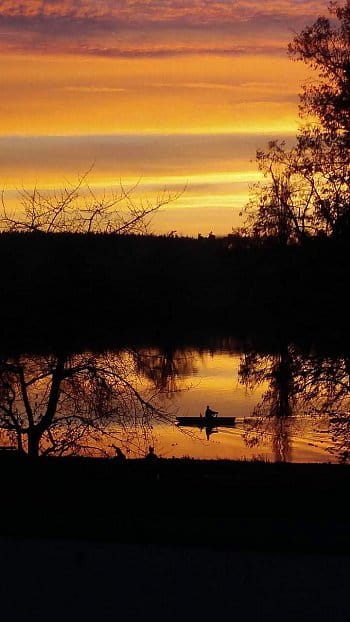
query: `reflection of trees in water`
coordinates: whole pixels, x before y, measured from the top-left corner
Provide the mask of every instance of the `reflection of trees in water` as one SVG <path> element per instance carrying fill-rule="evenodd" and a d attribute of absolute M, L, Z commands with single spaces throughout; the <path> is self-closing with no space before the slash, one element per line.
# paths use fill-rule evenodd
<path fill-rule="evenodd" d="M 121 443 L 136 453 L 151 444 L 152 420 L 166 422 L 170 420 L 162 406 L 164 394 L 169 399 L 183 388 L 181 381 L 195 375 L 198 352 L 169 347 L 158 349 L 146 349 L 121 353 L 30 356 L 0 357 L 0 433 L 20 449 L 33 455 L 53 453 L 57 455 L 103 451 L 109 452 L 110 445 Z M 273 354 L 263 354 L 251 349 L 241 359 L 240 380 L 249 390 L 262 389 L 263 395 L 253 414 L 253 418 L 246 423 L 245 440 L 251 448 L 271 438 L 275 460 L 291 460 L 291 435 L 296 426 L 303 425 L 308 416 L 317 423 L 326 419 L 332 444 L 328 449 L 345 461 L 350 455 L 350 357 L 323 356 L 318 353 L 302 354 L 296 346 L 286 345 Z M 304 422 L 300 421 L 300 414 L 305 416 Z"/>
<path fill-rule="evenodd" d="M 329 429 L 332 445 L 329 450 L 337 455 L 342 460 L 347 460 L 349 456 L 350 444 L 350 357 L 324 356 L 316 354 L 305 358 L 303 368 L 304 394 L 304 407 L 306 411 L 315 416 L 326 416 L 329 424 Z"/>
<path fill-rule="evenodd" d="M 297 395 L 300 389 L 297 380 L 297 366 L 298 362 L 291 347 L 284 346 L 277 354 L 267 355 L 251 352 L 245 354 L 241 362 L 239 373 L 242 382 L 248 389 L 253 390 L 258 386 L 267 384 L 267 389 L 264 393 L 260 402 L 253 411 L 253 420 L 249 423 L 244 436 L 245 441 L 249 447 L 253 447 L 265 440 L 271 434 L 275 461 L 285 461 L 291 458 L 290 435 L 290 417 L 293 413 Z"/>
<path fill-rule="evenodd" d="M 133 356 L 129 354 L 117 354 L 113 353 L 96 355 L 87 354 L 36 356 L 20 356 L 0 359 L 0 428 L 12 442 L 16 443 L 19 450 L 32 455 L 55 453 L 59 455 L 100 450 L 109 446 L 112 441 L 118 442 L 122 439 L 128 445 L 134 445 L 141 436 L 147 444 L 153 418 L 166 419 L 166 413 L 157 406 L 157 391 L 147 392 L 141 391 Z"/>
<path fill-rule="evenodd" d="M 350 454 L 350 357 L 327 357 L 316 354 L 303 355 L 295 346 L 284 346 L 275 354 L 261 354 L 251 350 L 242 357 L 239 375 L 242 383 L 251 391 L 259 387 L 267 386 L 261 400 L 254 410 L 252 421 L 248 423 L 245 433 L 245 441 L 251 448 L 265 441 L 271 435 L 274 455 L 276 460 L 283 461 L 291 459 L 291 446 L 290 439 L 292 428 L 291 416 L 295 414 L 312 417 L 317 419 L 327 417 L 332 446 L 327 448 L 342 459 L 347 459 Z"/>
<path fill-rule="evenodd" d="M 144 349 L 134 354 L 136 364 L 139 373 L 143 374 L 160 392 L 170 400 L 178 391 L 183 390 L 179 382 L 185 378 L 192 376 L 196 373 L 195 356 L 193 352 L 176 348 L 172 346 L 167 346 L 157 349 Z"/>

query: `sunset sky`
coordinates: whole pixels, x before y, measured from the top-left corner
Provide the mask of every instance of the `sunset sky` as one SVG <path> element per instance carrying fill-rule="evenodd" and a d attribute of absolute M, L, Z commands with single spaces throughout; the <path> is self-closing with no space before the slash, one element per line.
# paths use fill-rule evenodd
<path fill-rule="evenodd" d="M 178 190 L 186 188 L 180 199 L 155 218 L 152 230 L 164 232 L 175 230 L 180 234 L 225 233 L 240 224 L 239 211 L 247 198 L 248 184 L 257 179 L 256 166 L 252 161 L 256 149 L 272 138 L 286 137 L 292 140 L 298 125 L 298 92 L 307 75 L 304 65 L 287 59 L 286 48 L 294 33 L 326 12 L 328 2 L 317 0 L 37 0 L 1 0 L 0 5 L 0 84 L 0 185 L 8 189 L 8 202 L 13 204 L 15 187 L 36 185 L 48 189 L 62 185 L 95 164 L 89 180 L 91 185 L 107 189 L 122 181 L 127 185 L 140 178 L 139 192 L 151 197 L 162 187 Z"/>

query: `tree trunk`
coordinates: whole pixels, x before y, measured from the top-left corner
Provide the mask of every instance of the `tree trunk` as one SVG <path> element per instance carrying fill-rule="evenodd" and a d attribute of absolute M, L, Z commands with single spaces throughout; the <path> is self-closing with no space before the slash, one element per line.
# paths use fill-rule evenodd
<path fill-rule="evenodd" d="M 39 435 L 35 429 L 32 430 L 28 431 L 28 455 L 29 457 L 33 457 L 35 458 L 39 456 L 40 434 Z"/>

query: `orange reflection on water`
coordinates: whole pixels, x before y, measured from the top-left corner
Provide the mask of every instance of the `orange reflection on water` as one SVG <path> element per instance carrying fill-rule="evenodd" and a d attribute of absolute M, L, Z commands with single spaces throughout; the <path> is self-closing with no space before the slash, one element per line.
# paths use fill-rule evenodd
<path fill-rule="evenodd" d="M 171 406 L 175 414 L 183 416 L 197 416 L 204 411 L 207 404 L 219 412 L 220 416 L 236 416 L 236 424 L 234 428 L 218 428 L 207 440 L 206 429 L 166 427 L 155 424 L 153 430 L 155 447 L 159 454 L 165 457 L 190 457 L 204 459 L 254 459 L 275 460 L 276 434 L 288 435 L 291 447 L 291 454 L 288 458 L 296 462 L 330 462 L 330 455 L 326 450 L 325 436 L 316 431 L 302 419 L 294 418 L 282 423 L 276 428 L 274 419 L 267 427 L 266 433 L 261 434 L 258 445 L 250 448 L 245 442 L 245 433 L 253 415 L 254 408 L 268 388 L 267 382 L 262 382 L 253 393 L 249 393 L 239 380 L 239 370 L 241 362 L 241 354 L 223 352 L 212 354 L 208 353 L 192 354 L 196 373 L 182 378 L 179 386 L 184 390 L 174 395 Z"/>
<path fill-rule="evenodd" d="M 82 453 L 113 456 L 115 444 L 123 447 L 130 457 L 143 457 L 151 444 L 160 457 L 189 457 L 205 459 L 254 459 L 305 462 L 328 462 L 337 460 L 337 453 L 329 454 L 331 434 L 326 417 L 315 426 L 313 419 L 297 410 L 283 413 L 276 410 L 257 408 L 276 382 L 276 365 L 277 355 L 264 355 L 258 359 L 260 369 L 263 360 L 267 372 L 255 386 L 251 382 L 249 390 L 242 382 L 242 366 L 247 364 L 247 358 L 235 350 L 235 345 L 231 343 L 230 349 L 210 352 L 165 346 L 161 349 L 148 349 L 96 355 L 87 353 L 72 356 L 65 362 L 79 375 L 71 381 L 69 375 L 61 384 L 61 392 L 55 416 L 55 446 Z M 28 396 L 31 403 L 33 416 L 39 421 L 46 409 L 53 373 L 59 362 L 53 357 L 22 357 L 16 367 L 7 367 L 7 378 L 16 387 L 18 365 L 22 365 L 29 388 Z M 208 405 L 223 417 L 236 417 L 236 426 L 205 429 L 181 427 L 176 426 L 176 416 L 200 416 Z M 140 401 L 134 399 L 135 391 L 158 410 L 146 411 L 140 408 Z M 16 405 L 17 416 L 25 420 L 27 410 L 18 393 Z M 103 381 L 95 383 L 95 375 L 85 374 L 92 366 L 103 374 Z M 116 372 L 117 383 L 107 391 L 106 379 Z M 52 438 L 47 435 L 43 437 L 42 450 L 46 448 Z M 4 429 L 0 437 L 2 442 L 11 441 Z M 290 347 L 288 357 L 297 356 Z"/>
<path fill-rule="evenodd" d="M 167 458 L 175 457 L 177 458 L 188 457 L 202 459 L 214 459 L 249 460 L 258 459 L 274 462 L 275 456 L 272 447 L 272 436 L 268 437 L 258 447 L 250 448 L 245 445 L 243 437 L 244 431 L 244 423 L 238 421 L 234 429 L 220 428 L 217 434 L 213 434 L 207 441 L 205 430 L 185 429 L 191 433 L 186 434 L 177 429 L 154 427 L 155 448 L 159 456 Z M 292 443 L 292 462 L 327 462 L 333 461 L 324 446 L 310 437 L 293 436 Z"/>

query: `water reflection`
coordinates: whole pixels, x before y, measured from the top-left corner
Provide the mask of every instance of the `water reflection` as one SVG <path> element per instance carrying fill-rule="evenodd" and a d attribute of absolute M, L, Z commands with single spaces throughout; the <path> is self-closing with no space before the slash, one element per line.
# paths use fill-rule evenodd
<path fill-rule="evenodd" d="M 95 355 L 91 353 L 69 355 L 62 353 L 44 356 L 24 355 L 0 359 L 0 426 L 8 441 L 16 445 L 19 451 L 34 456 L 52 454 L 60 455 L 106 451 L 112 441 L 121 441 L 133 449 L 140 438 L 147 444 L 152 430 L 151 422 L 155 420 L 168 420 L 168 416 L 157 400 L 157 392 L 143 389 L 135 366 L 133 353 L 123 352 L 122 354 L 110 353 Z"/>
<path fill-rule="evenodd" d="M 343 461 L 348 460 L 350 445 L 349 435 L 350 429 L 350 361 L 349 357 L 325 356 L 316 352 L 304 354 L 294 346 L 283 345 L 275 354 L 260 354 L 251 350 L 243 355 L 240 371 L 241 381 L 252 391 L 258 386 L 264 386 L 264 392 L 260 401 L 254 408 L 253 419 L 247 427 L 244 438 L 249 446 L 258 445 L 264 435 L 271 435 L 275 461 L 291 460 L 291 436 L 305 420 L 317 422 L 323 421 L 328 431 L 328 451 Z"/>
<path fill-rule="evenodd" d="M 293 344 L 283 343 L 272 352 L 262 352 L 253 347 L 244 348 L 238 356 L 236 348 L 223 350 L 220 344 L 215 352 L 211 347 L 211 353 L 201 354 L 191 351 L 171 349 L 171 357 L 168 351 L 159 351 L 151 353 L 156 364 L 152 369 L 149 378 L 161 378 L 160 386 L 179 393 L 184 381 L 192 382 L 195 375 L 198 385 L 192 391 L 192 399 L 182 393 L 178 397 L 177 403 L 180 410 L 187 406 L 189 415 L 198 415 L 204 404 L 209 401 L 224 409 L 221 413 L 225 416 L 234 414 L 238 417 L 243 414 L 241 426 L 241 435 L 246 448 L 250 450 L 250 455 L 271 455 L 271 459 L 278 461 L 340 460 L 345 461 L 350 457 L 350 357 L 322 354 L 316 351 L 304 351 Z M 246 391 L 245 400 L 238 394 L 236 380 Z M 211 376 L 207 376 L 206 364 L 212 359 Z M 230 388 L 224 387 L 228 368 Z M 241 456 L 224 454 L 220 457 L 242 457 L 243 452 L 241 448 Z M 216 434 L 222 432 L 214 428 L 210 431 Z M 207 440 L 210 441 L 211 434 L 206 434 Z M 227 440 L 229 431 L 224 433 Z"/>
<path fill-rule="evenodd" d="M 171 344 L 167 344 L 158 349 L 143 349 L 134 353 L 134 357 L 138 373 L 142 374 L 164 395 L 169 399 L 173 398 L 177 392 L 183 390 L 182 382 L 184 378 L 193 377 L 197 373 L 196 358 L 191 350 L 180 349 Z"/>
<path fill-rule="evenodd" d="M 304 358 L 300 378 L 304 409 L 309 416 L 322 416 L 327 418 L 331 442 L 330 451 L 342 461 L 348 461 L 350 444 L 350 357 L 346 356 L 324 355 L 315 353 Z"/>
<path fill-rule="evenodd" d="M 272 351 L 251 346 L 238 349 L 236 344 L 218 343 L 216 349 L 211 341 L 210 349 L 163 344 L 160 348 L 131 349 L 124 352 L 3 356 L 0 360 L 0 425 L 3 443 L 15 444 L 19 449 L 32 455 L 53 453 L 57 455 L 83 453 L 115 455 L 115 446 L 122 447 L 126 455 L 143 455 L 149 446 L 155 446 L 158 455 L 234 458 L 261 456 L 277 461 L 348 461 L 350 454 L 350 356 L 305 351 L 293 344 L 283 343 Z M 193 430 L 185 436 L 174 426 L 176 415 L 198 417 L 208 403 L 224 417 L 236 416 L 236 428 L 230 429 Z"/>
<path fill-rule="evenodd" d="M 243 355 L 240 368 L 241 381 L 249 390 L 254 391 L 257 385 L 263 385 L 267 386 L 260 401 L 254 409 L 252 421 L 248 424 L 245 433 L 245 440 L 248 446 L 252 447 L 258 445 L 263 435 L 270 434 L 272 438 L 272 444 L 275 461 L 289 461 L 291 457 L 291 442 L 290 438 L 291 430 L 290 419 L 294 412 L 297 398 L 300 388 L 297 380 L 299 368 L 299 358 L 295 354 L 292 348 L 284 345 L 277 354 L 265 355 L 252 351 Z"/>

